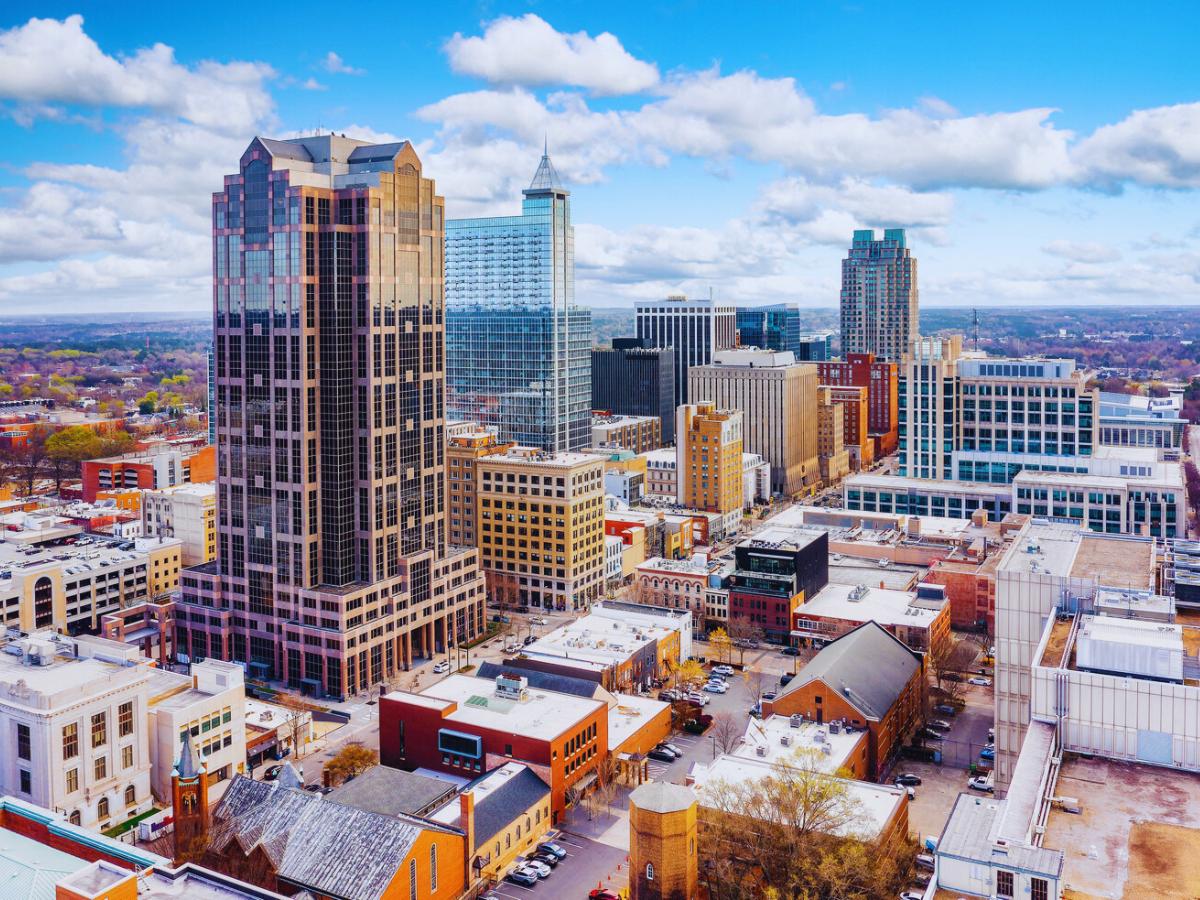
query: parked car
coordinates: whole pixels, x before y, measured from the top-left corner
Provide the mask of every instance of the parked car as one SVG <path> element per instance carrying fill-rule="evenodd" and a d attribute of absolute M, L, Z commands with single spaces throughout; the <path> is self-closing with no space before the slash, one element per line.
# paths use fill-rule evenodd
<path fill-rule="evenodd" d="M 968 787 L 972 789 L 990 793 L 994 792 L 994 786 L 990 783 L 986 777 L 978 776 L 969 778 Z"/>
<path fill-rule="evenodd" d="M 552 841 L 538 843 L 537 848 L 539 851 L 552 853 L 560 859 L 565 859 L 568 855 L 566 850 L 560 845 Z"/>
<path fill-rule="evenodd" d="M 699 703 L 702 707 L 706 705 L 710 702 L 710 698 L 701 692 L 691 691 L 686 696 L 687 700 L 694 703 Z"/>
<path fill-rule="evenodd" d="M 536 885 L 539 879 L 539 875 L 533 870 L 523 866 L 519 866 L 506 876 L 507 880 L 516 884 L 528 887 Z"/>
<path fill-rule="evenodd" d="M 994 728 L 988 728 L 987 740 L 988 744 L 994 744 L 995 735 Z"/>
<path fill-rule="evenodd" d="M 524 639 L 523 644 L 527 646 L 535 642 L 537 639 L 534 635 L 529 635 Z"/>
<path fill-rule="evenodd" d="M 979 676 L 968 678 L 967 680 L 970 685 L 983 686 L 987 687 L 992 685 L 992 681 L 988 678 Z"/>
<path fill-rule="evenodd" d="M 911 891 L 904 891 L 899 894 L 899 900 L 922 900 L 923 895 L 919 893 Z"/>
<path fill-rule="evenodd" d="M 982 749 L 979 754 L 980 758 L 987 760 L 994 760 L 995 756 L 995 752 L 994 747 L 988 746 Z"/>
<path fill-rule="evenodd" d="M 902 773 L 894 776 L 894 783 L 905 786 L 918 786 L 922 784 L 922 780 L 920 776 L 912 773 Z"/>
<path fill-rule="evenodd" d="M 800 652 L 798 648 L 790 646 L 781 649 L 781 654 L 787 656 L 799 656 Z"/>
<path fill-rule="evenodd" d="M 729 665 L 725 664 L 721 664 L 713 667 L 712 672 L 720 675 L 731 676 L 734 674 L 734 669 Z"/>
<path fill-rule="evenodd" d="M 953 672 L 948 672 L 941 676 L 943 680 L 954 682 L 962 682 L 963 678 L 960 674 Z"/>
<path fill-rule="evenodd" d="M 433 668 L 433 674 L 443 674 L 449 671 L 450 667 L 449 662 L 442 661 L 435 664 Z"/>
<path fill-rule="evenodd" d="M 760 700 L 774 700 L 777 696 L 777 692 L 774 690 L 768 690 L 763 692 L 760 696 Z"/>
<path fill-rule="evenodd" d="M 928 854 L 918 854 L 915 861 L 918 868 L 924 868 L 932 871 L 935 867 L 935 860 L 933 856 Z"/>
<path fill-rule="evenodd" d="M 654 749 L 671 754 L 673 758 L 678 758 L 682 756 L 682 752 L 672 745 L 663 742 L 658 744 Z"/>
<path fill-rule="evenodd" d="M 263 776 L 263 781 L 272 781 L 277 779 L 282 768 L 282 765 L 273 765 L 267 768 Z"/>
<path fill-rule="evenodd" d="M 672 690 L 667 690 L 663 691 L 660 691 L 656 698 L 660 701 L 671 702 L 681 699 L 679 692 Z"/>
<path fill-rule="evenodd" d="M 546 625 L 550 624 L 550 620 L 544 617 L 533 616 L 535 617 L 531 617 L 530 622 L 539 625 Z"/>
<path fill-rule="evenodd" d="M 915 788 L 911 787 L 900 786 L 902 790 L 904 790 L 907 796 L 908 800 L 913 801 L 916 797 L 916 793 Z"/>
<path fill-rule="evenodd" d="M 754 718 L 761 718 L 762 715 L 761 704 L 756 704 L 751 707 L 748 714 Z"/>
<path fill-rule="evenodd" d="M 721 681 L 711 681 L 706 683 L 703 690 L 713 693 L 723 694 L 728 691 L 727 685 Z"/>
<path fill-rule="evenodd" d="M 947 704 L 940 704 L 933 707 L 933 711 L 942 715 L 954 716 L 957 714 L 957 710 L 954 706 Z"/>
<path fill-rule="evenodd" d="M 549 865 L 536 859 L 526 859 L 524 865 L 538 874 L 539 877 L 544 878 L 548 877 L 552 871 Z"/>
<path fill-rule="evenodd" d="M 948 731 L 952 727 L 950 722 L 943 720 L 932 720 L 927 723 L 929 727 L 931 727 L 943 731 Z"/>
<path fill-rule="evenodd" d="M 533 854 L 531 858 L 532 861 L 540 862 L 548 866 L 552 870 L 558 866 L 559 859 L 555 854 L 539 851 Z"/>
<path fill-rule="evenodd" d="M 785 673 L 780 677 L 779 682 L 781 686 L 786 686 L 795 677 L 790 673 Z"/>
<path fill-rule="evenodd" d="M 944 736 L 942 733 L 934 729 L 927 727 L 921 730 L 920 735 L 927 740 L 938 741 L 943 740 Z"/>
<path fill-rule="evenodd" d="M 670 763 L 675 761 L 676 757 L 669 751 L 656 748 L 651 750 L 647 754 L 648 758 L 656 761 Z"/>
<path fill-rule="evenodd" d="M 590 891 L 588 895 L 588 900 L 620 900 L 619 894 L 607 889 L 597 888 Z"/>

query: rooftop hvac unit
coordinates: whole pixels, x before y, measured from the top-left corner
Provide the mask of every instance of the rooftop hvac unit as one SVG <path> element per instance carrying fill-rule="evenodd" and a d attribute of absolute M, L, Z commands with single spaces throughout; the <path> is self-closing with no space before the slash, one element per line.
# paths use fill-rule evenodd
<path fill-rule="evenodd" d="M 814 741 L 819 744 L 826 742 L 827 736 L 825 729 L 820 729 L 815 732 L 814 737 Z"/>
<path fill-rule="evenodd" d="M 759 757 L 767 757 L 767 748 L 762 745 L 756 745 L 756 755 Z"/>
<path fill-rule="evenodd" d="M 783 733 L 780 738 L 780 742 L 782 746 L 789 747 L 791 746 L 791 734 Z"/>
<path fill-rule="evenodd" d="M 803 716 L 799 714 L 793 714 L 790 718 L 790 727 L 795 728 L 800 728 L 803 723 Z"/>
<path fill-rule="evenodd" d="M 834 721 L 829 723 L 829 734 L 838 734 L 841 727 L 838 722 Z"/>
<path fill-rule="evenodd" d="M 822 752 L 826 755 L 832 755 L 832 747 L 827 743 L 821 745 Z"/>

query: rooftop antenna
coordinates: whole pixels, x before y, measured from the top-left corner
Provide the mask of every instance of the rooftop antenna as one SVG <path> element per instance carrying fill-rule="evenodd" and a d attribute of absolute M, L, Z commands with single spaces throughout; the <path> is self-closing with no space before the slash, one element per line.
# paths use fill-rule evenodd
<path fill-rule="evenodd" d="M 978 351 L 979 345 L 979 322 L 977 309 L 973 309 L 973 334 L 974 350 Z"/>

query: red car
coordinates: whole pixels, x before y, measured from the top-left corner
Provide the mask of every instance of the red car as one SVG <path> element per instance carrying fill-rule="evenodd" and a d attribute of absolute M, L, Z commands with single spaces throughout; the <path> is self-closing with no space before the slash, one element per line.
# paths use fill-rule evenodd
<path fill-rule="evenodd" d="M 588 896 L 590 900 L 620 900 L 619 895 L 611 890 L 598 888 L 590 891 Z"/>

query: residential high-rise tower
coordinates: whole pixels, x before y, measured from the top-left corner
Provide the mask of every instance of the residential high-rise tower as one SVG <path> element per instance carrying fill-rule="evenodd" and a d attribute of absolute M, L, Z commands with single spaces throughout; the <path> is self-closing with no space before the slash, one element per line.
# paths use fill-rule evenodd
<path fill-rule="evenodd" d="M 345 697 L 384 683 L 413 662 L 475 636 L 483 626 L 484 586 L 475 549 L 448 549 L 446 536 L 442 247 L 444 205 L 409 142 L 375 145 L 331 134 L 280 141 L 255 137 L 213 201 L 215 366 L 218 467 L 218 560 L 184 571 L 176 643 L 182 653 L 244 662 L 251 673 L 311 694 Z"/>
<path fill-rule="evenodd" d="M 447 389 L 448 416 L 498 426 L 500 438 L 555 452 L 586 447 L 590 437 L 591 383 L 591 310 L 574 303 L 574 251 L 569 196 L 547 154 L 543 156 L 529 188 L 525 189 L 521 215 L 449 220 L 446 231 Z"/>
<path fill-rule="evenodd" d="M 873 353 L 879 360 L 899 362 L 919 332 L 917 262 L 906 244 L 905 229 L 885 229 L 881 241 L 872 229 L 855 230 L 849 255 L 843 261 L 840 300 L 842 354 Z"/>

